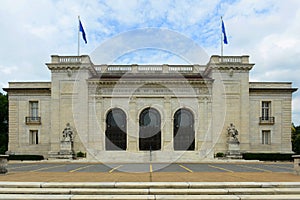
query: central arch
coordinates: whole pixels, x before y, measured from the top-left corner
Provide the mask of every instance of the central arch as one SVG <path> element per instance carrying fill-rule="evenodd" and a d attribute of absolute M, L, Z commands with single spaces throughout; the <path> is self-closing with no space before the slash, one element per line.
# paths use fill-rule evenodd
<path fill-rule="evenodd" d="M 160 150 L 161 148 L 161 118 L 159 113 L 156 109 L 152 108 L 145 108 L 141 113 L 139 119 L 139 149 L 143 151 L 151 151 Z"/>

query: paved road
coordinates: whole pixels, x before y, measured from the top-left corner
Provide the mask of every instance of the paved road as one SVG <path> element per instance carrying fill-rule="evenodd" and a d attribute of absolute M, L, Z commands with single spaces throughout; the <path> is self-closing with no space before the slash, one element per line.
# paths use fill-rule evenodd
<path fill-rule="evenodd" d="M 293 163 L 227 163 L 210 163 L 188 164 L 184 163 L 180 164 L 175 163 L 169 164 L 148 163 L 142 164 L 110 164 L 88 163 L 27 163 L 9 163 L 7 169 L 8 167 L 9 172 L 62 172 L 106 172 L 110 173 L 119 172 L 181 172 L 293 172 Z"/>

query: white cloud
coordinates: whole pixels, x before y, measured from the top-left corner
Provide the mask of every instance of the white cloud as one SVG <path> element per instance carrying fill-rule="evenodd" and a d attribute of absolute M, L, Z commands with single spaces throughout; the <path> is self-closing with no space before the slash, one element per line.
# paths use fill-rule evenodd
<path fill-rule="evenodd" d="M 219 0 L 207 1 L 193 0 L 189 1 L 175 0 L 167 0 L 163 1 L 157 0 L 146 1 L 132 0 L 127 1 L 117 0 L 96 0 L 84 1 L 62 0 L 58 1 L 46 0 L 41 1 L 29 0 L 18 1 L 2 0 L 0 10 L 1 37 L 0 60 L 1 85 L 13 80 L 50 80 L 50 74 L 44 63 L 49 62 L 51 54 L 68 55 L 77 55 L 77 37 L 78 25 L 77 16 L 80 15 L 86 31 L 88 41 L 87 45 L 81 44 L 81 54 L 89 54 L 102 43 L 121 33 L 139 28 L 145 28 L 152 27 L 169 29 L 186 36 L 204 48 L 209 55 L 220 53 L 220 16 L 223 16 L 230 45 L 225 45 L 224 50 L 225 55 L 238 55 L 245 54 L 250 55 L 250 60 L 256 64 L 250 74 L 251 80 L 264 81 L 292 81 L 295 88 L 300 86 L 299 74 L 300 52 L 300 22 L 300 1 L 296 0 L 283 1 L 279 0 L 248 0 L 226 1 Z M 179 62 L 176 58 L 163 54 L 151 52 L 145 60 L 144 53 L 132 54 L 132 61 L 139 60 L 145 62 L 152 59 Z M 300 116 L 299 106 L 299 91 L 294 96 L 293 116 Z M 129 54 L 122 58 L 128 63 L 132 62 Z"/>
<path fill-rule="evenodd" d="M 15 66 L 1 66 L 0 64 L 0 74 L 5 75 L 5 76 L 8 75 L 14 75 L 12 74 L 18 70 L 19 69 Z"/>
<path fill-rule="evenodd" d="M 297 96 L 293 98 L 292 111 L 293 109 L 293 123 L 296 125 L 300 125 L 300 96 Z"/>
<path fill-rule="evenodd" d="M 294 98 L 293 101 L 293 110 L 296 112 L 300 112 L 300 96 L 298 96 Z M 300 122 L 300 117 L 299 120 Z"/>

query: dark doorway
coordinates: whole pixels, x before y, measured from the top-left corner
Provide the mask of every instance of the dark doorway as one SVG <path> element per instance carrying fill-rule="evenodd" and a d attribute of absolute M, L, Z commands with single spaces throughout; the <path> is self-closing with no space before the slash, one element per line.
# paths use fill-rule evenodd
<path fill-rule="evenodd" d="M 127 131 L 126 120 L 126 114 L 120 109 L 116 108 L 109 111 L 106 118 L 106 138 L 105 140 L 106 150 L 126 150 L 127 146 L 127 136 L 126 129 Z"/>
<path fill-rule="evenodd" d="M 147 151 L 151 151 L 160 150 L 161 148 L 161 121 L 159 112 L 155 109 L 151 108 L 146 108 L 141 112 L 139 120 L 139 149 L 142 150 Z"/>
<path fill-rule="evenodd" d="M 174 136 L 173 140 L 174 142 L 174 150 L 191 150 L 191 151 L 195 149 L 195 140 L 194 123 L 194 119 L 193 115 L 189 110 L 185 109 L 180 109 L 175 113 L 174 118 L 174 131 L 173 136 Z"/>

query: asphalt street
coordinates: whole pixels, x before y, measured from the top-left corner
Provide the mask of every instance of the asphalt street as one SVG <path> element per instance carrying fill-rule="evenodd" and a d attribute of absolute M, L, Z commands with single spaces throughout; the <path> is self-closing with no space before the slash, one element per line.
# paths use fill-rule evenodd
<path fill-rule="evenodd" d="M 139 164 L 133 163 L 127 164 L 119 163 L 121 164 L 85 163 L 28 163 L 24 162 L 16 163 L 10 163 L 9 161 L 7 168 L 10 172 L 68 172 L 72 173 L 79 172 L 106 172 L 110 173 L 119 172 L 135 172 L 139 173 L 144 172 L 293 172 L 293 163 L 197 163 L 193 164 L 189 163 L 171 163 L 166 164 L 162 163 L 143 163 Z"/>

